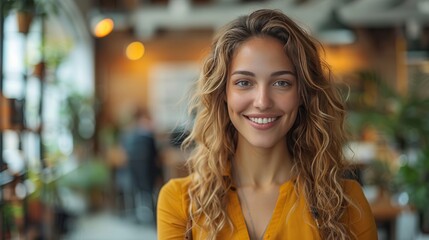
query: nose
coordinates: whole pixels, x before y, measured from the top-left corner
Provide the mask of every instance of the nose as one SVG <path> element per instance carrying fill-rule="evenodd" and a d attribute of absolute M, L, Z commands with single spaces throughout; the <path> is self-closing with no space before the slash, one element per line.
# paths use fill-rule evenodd
<path fill-rule="evenodd" d="M 259 87 L 261 88 L 257 88 L 256 91 L 254 101 L 254 107 L 259 109 L 260 110 L 265 110 L 271 108 L 273 104 L 272 97 L 268 88 L 266 87 Z"/>

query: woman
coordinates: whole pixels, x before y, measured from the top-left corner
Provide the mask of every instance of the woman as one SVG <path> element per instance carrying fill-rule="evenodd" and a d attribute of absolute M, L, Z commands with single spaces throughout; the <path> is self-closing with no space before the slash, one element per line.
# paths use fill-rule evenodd
<path fill-rule="evenodd" d="M 343 126 L 345 112 L 338 93 L 329 78 L 329 70 L 319 56 L 319 44 L 295 23 L 281 12 L 273 10 L 259 10 L 245 17 L 241 17 L 222 28 L 213 41 L 211 53 L 205 61 L 193 101 L 193 110 L 196 114 L 195 124 L 184 146 L 192 146 L 192 154 L 188 162 L 191 175 L 185 178 L 171 180 L 161 190 L 158 202 L 158 239 L 181 239 L 185 237 L 199 239 L 376 239 L 376 226 L 368 204 L 358 183 L 344 178 L 345 164 L 342 152 L 345 141 Z"/>

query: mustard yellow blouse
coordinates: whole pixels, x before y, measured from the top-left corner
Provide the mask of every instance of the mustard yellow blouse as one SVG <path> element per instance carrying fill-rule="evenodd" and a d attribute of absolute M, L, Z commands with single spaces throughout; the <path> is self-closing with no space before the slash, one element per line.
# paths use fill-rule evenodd
<path fill-rule="evenodd" d="M 292 240 L 321 239 L 314 220 L 303 197 L 297 197 L 292 180 L 281 185 L 277 202 L 270 221 L 263 238 L 265 240 L 271 239 Z M 188 186 L 190 182 L 190 177 L 173 179 L 163 186 L 160 192 L 158 201 L 157 216 L 158 240 L 176 239 L 174 240 L 184 239 L 189 214 L 188 207 L 189 202 L 187 192 Z M 347 211 L 343 218 L 343 220 L 350 228 L 358 240 L 370 240 L 377 239 L 377 231 L 375 222 L 369 205 L 365 197 L 359 184 L 353 180 L 346 180 L 345 185 L 346 193 L 353 199 L 360 210 L 353 207 L 348 207 Z M 231 189 L 228 193 L 228 202 L 227 211 L 234 226 L 233 232 L 228 225 L 219 233 L 217 239 L 248 240 L 249 237 L 239 200 L 237 192 Z M 194 240 L 205 239 L 206 233 L 201 228 L 193 227 L 192 232 Z"/>

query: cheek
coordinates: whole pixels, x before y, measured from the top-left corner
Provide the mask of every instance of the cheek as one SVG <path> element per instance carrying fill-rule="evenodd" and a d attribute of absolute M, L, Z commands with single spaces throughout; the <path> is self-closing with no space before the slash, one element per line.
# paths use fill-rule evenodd
<path fill-rule="evenodd" d="M 228 110 L 230 113 L 233 112 L 239 112 L 245 109 L 246 105 L 246 99 L 242 94 L 238 94 L 233 92 L 229 92 L 226 97 L 227 101 Z"/>
<path fill-rule="evenodd" d="M 294 111 L 297 110 L 300 105 L 300 100 L 298 96 L 298 94 L 293 94 L 286 97 L 284 97 L 279 101 L 279 105 L 281 109 L 283 109 L 288 112 Z"/>
<path fill-rule="evenodd" d="M 294 111 L 293 112 L 297 111 L 300 105 L 299 100 L 295 100 L 290 102 L 286 106 L 284 107 L 290 111 Z"/>

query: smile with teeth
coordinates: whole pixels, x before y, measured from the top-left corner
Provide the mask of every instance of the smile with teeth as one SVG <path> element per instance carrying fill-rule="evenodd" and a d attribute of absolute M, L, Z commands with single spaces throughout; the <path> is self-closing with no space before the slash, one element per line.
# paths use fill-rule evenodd
<path fill-rule="evenodd" d="M 264 118 L 248 117 L 248 119 L 255 123 L 260 124 L 267 124 L 273 122 L 278 118 L 276 117 Z"/>

